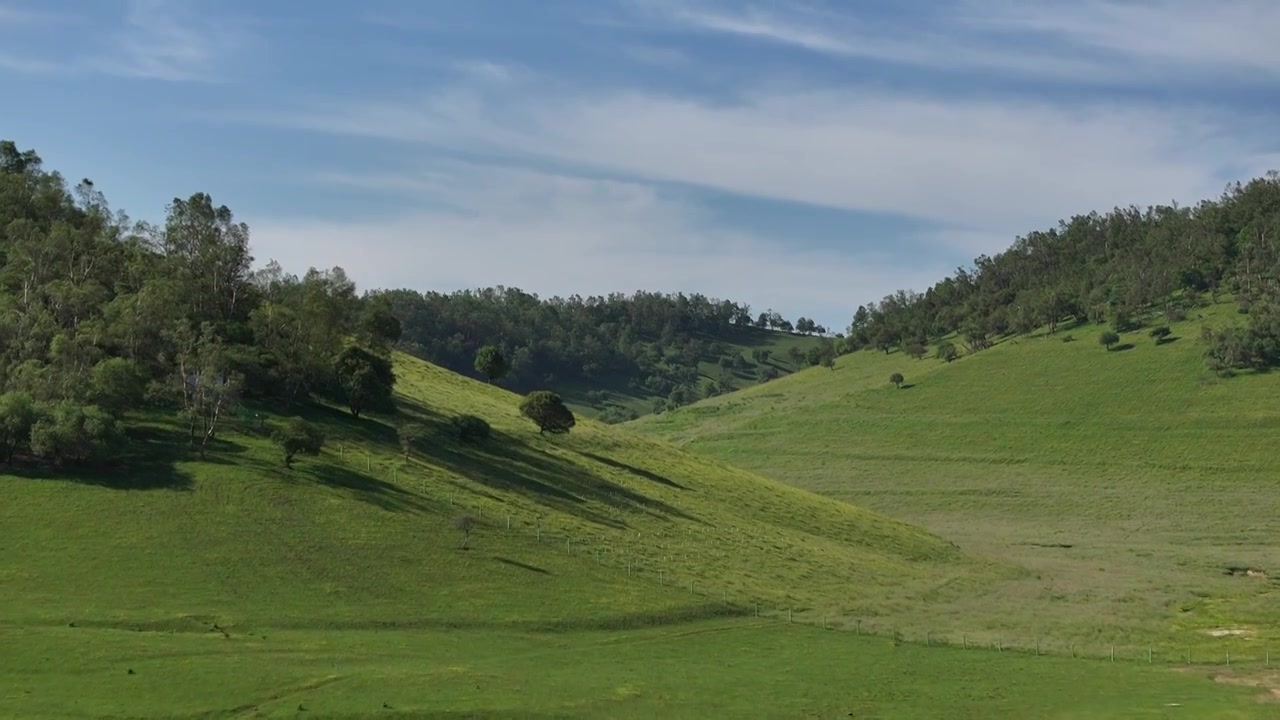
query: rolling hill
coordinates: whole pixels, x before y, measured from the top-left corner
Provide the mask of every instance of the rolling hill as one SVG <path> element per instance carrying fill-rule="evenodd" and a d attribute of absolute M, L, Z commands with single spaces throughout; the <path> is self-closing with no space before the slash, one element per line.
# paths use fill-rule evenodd
<path fill-rule="evenodd" d="M 1280 496 L 1273 491 L 1280 463 L 1273 451 L 1280 387 L 1269 373 L 1249 373 L 1226 380 L 1204 370 L 1199 326 L 1238 322 L 1232 306 L 1221 304 L 1197 309 L 1187 321 L 1172 324 L 1172 336 L 1158 346 L 1145 329 L 1123 334 L 1117 348 L 1104 349 L 1092 324 L 1008 341 L 951 363 L 871 350 L 841 357 L 833 370 L 811 369 L 769 384 L 631 423 L 627 427 L 786 482 L 919 524 L 977 553 L 1030 569 L 1032 574 L 955 618 L 956 622 L 993 633 L 1034 635 L 1060 647 L 1077 643 L 1158 643 L 1177 654 L 1193 648 L 1219 654 L 1276 640 L 1274 536 L 1280 529 Z M 906 376 L 900 390 L 888 381 L 892 372 Z"/>

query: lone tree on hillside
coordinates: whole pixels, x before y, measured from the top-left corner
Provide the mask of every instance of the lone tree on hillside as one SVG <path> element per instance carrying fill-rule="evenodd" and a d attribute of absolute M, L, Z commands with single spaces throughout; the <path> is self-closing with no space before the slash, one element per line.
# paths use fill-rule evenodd
<path fill-rule="evenodd" d="M 917 342 L 909 343 L 906 348 L 907 354 L 917 360 L 922 359 L 926 353 L 927 349 L 923 343 Z"/>
<path fill-rule="evenodd" d="M 491 345 L 486 345 L 478 350 L 475 358 L 474 365 L 475 370 L 486 376 L 490 384 L 505 376 L 510 369 L 508 361 L 499 348 Z"/>
<path fill-rule="evenodd" d="M 389 359 L 367 349 L 351 344 L 336 359 L 334 365 L 335 373 L 352 417 L 358 419 L 364 409 L 389 411 L 394 409 L 393 389 L 395 382 L 395 376 Z"/>
<path fill-rule="evenodd" d="M 1108 351 L 1120 341 L 1119 335 L 1113 331 L 1105 331 L 1099 335 L 1099 343 L 1105 347 Z"/>
<path fill-rule="evenodd" d="M 900 373 L 895 372 L 890 375 L 889 381 L 894 384 L 897 389 L 900 389 L 904 381 L 904 376 Z"/>
<path fill-rule="evenodd" d="M 468 515 L 463 515 L 456 518 L 454 522 L 454 528 L 463 533 L 463 538 L 462 549 L 466 550 L 469 546 L 469 539 L 472 532 L 475 528 L 477 523 L 475 519 Z"/>
<path fill-rule="evenodd" d="M 936 346 L 935 355 L 937 358 L 949 363 L 958 358 L 959 354 L 957 349 L 953 342 L 946 341 Z"/>
<path fill-rule="evenodd" d="M 274 433 L 273 438 L 282 451 L 284 463 L 287 468 L 291 468 L 295 455 L 302 454 L 314 456 L 318 455 L 323 446 L 325 439 L 323 432 L 313 425 L 300 418 L 295 417 L 288 420 L 285 425 Z"/>
<path fill-rule="evenodd" d="M 1156 346 L 1164 343 L 1172 331 L 1168 326 L 1161 326 L 1155 328 L 1150 331 L 1150 336 L 1154 338 Z"/>
<path fill-rule="evenodd" d="M 534 391 L 525 397 L 520 405 L 520 412 L 539 426 L 541 434 L 546 432 L 559 433 L 567 433 L 576 423 L 574 416 L 558 394 L 548 391 Z"/>
<path fill-rule="evenodd" d="M 398 438 L 401 445 L 405 460 L 408 460 L 414 447 L 421 443 L 428 435 L 427 429 L 424 425 L 416 423 L 412 423 L 403 426 L 398 429 Z"/>

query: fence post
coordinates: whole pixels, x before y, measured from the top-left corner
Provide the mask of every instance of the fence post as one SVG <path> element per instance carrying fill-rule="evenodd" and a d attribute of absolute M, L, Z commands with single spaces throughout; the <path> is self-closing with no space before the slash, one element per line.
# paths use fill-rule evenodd
<path fill-rule="evenodd" d="M 790 607 L 788 610 L 788 621 L 789 623 L 793 622 L 793 611 Z"/>
<path fill-rule="evenodd" d="M 760 617 L 759 603 L 757 601 L 755 604 L 755 617 Z"/>
<path fill-rule="evenodd" d="M 369 452 L 370 451 L 366 451 L 366 466 L 367 472 L 371 470 L 371 456 Z"/>
<path fill-rule="evenodd" d="M 511 527 L 511 517 L 508 513 L 506 520 L 506 527 L 509 531 Z"/>
<path fill-rule="evenodd" d="M 1115 657 L 1114 646 L 1110 646 L 1110 661 L 1113 662 L 1115 661 Z"/>
<path fill-rule="evenodd" d="M 962 637 L 962 647 L 963 649 L 967 649 L 967 634 L 963 634 Z"/>
<path fill-rule="evenodd" d="M 927 631 L 926 634 L 926 645 L 927 647 L 931 647 L 931 633 Z"/>
<path fill-rule="evenodd" d="M 1270 656 L 1269 649 L 1266 653 L 1265 659 L 1265 663 L 1266 667 L 1270 667 Z"/>
<path fill-rule="evenodd" d="M 861 629 L 862 621 L 863 620 L 859 619 L 856 622 L 856 634 L 860 636 L 861 634 Z"/>
<path fill-rule="evenodd" d="M 1226 652 L 1226 663 L 1229 668 L 1231 666 L 1231 662 L 1230 653 L 1228 649 Z"/>
<path fill-rule="evenodd" d="M 1041 653 L 1040 650 L 1040 642 L 1038 639 L 1036 642 L 1036 656 L 1039 657 Z"/>
<path fill-rule="evenodd" d="M 1153 651 L 1151 647 L 1149 647 L 1148 652 L 1148 660 L 1149 664 L 1152 664 L 1153 660 Z"/>

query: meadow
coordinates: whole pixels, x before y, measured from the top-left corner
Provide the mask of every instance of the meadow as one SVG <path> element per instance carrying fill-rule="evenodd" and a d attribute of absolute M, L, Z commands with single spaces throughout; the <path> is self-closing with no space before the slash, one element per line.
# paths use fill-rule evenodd
<path fill-rule="evenodd" d="M 1220 378 L 1204 370 L 1199 326 L 1238 321 L 1231 304 L 1199 309 L 1158 346 L 1145 329 L 1122 335 L 1120 346 L 1107 351 L 1097 341 L 1101 328 L 1089 325 L 1002 342 L 989 350 L 948 363 L 871 350 L 841 357 L 833 370 L 816 368 L 755 388 L 627 425 L 641 432 L 810 490 L 918 524 L 974 554 L 1029 570 L 975 602 L 942 608 L 929 624 L 962 627 L 989 640 L 999 637 L 1033 638 L 1061 652 L 1073 645 L 1152 644 L 1165 654 L 1254 652 L 1276 644 L 1277 594 L 1274 540 L 1280 530 L 1280 495 L 1274 491 L 1280 460 L 1274 451 L 1280 385 L 1267 373 Z M 888 382 L 895 371 L 906 376 L 901 389 Z"/>
<path fill-rule="evenodd" d="M 400 414 L 352 419 L 338 408 L 309 408 L 306 417 L 327 431 L 326 449 L 286 470 L 277 449 L 256 430 L 266 409 L 246 409 L 221 433 L 206 461 L 187 453 L 173 420 L 150 412 L 131 416 L 131 432 L 140 444 L 127 473 L 81 475 L 42 469 L 0 478 L 0 715 L 22 717 L 657 717 L 982 717 L 1011 712 L 1042 717 L 1262 717 L 1270 681 L 1257 657 L 1248 667 L 1168 667 L 1142 664 L 1129 647 L 1120 663 L 996 650 L 979 635 L 967 648 L 924 647 L 917 631 L 932 628 L 932 644 L 955 642 L 977 608 L 1029 576 L 1016 562 L 989 559 L 911 524 L 799 489 L 615 428 L 582 419 L 569 435 L 543 436 L 517 412 L 518 397 L 402 355 L 397 356 Z M 449 420 L 464 412 L 489 420 L 495 436 L 479 444 L 458 441 Z M 395 427 L 408 421 L 428 426 L 429 437 L 404 452 Z M 455 522 L 465 514 L 478 524 L 466 543 Z M 869 634 L 900 627 L 909 643 Z"/>

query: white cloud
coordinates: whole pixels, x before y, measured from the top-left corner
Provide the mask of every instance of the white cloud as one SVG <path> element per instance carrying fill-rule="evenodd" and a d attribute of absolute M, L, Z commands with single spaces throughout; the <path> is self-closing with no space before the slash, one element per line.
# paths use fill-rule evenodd
<path fill-rule="evenodd" d="M 169 81 L 215 81 L 221 76 L 224 66 L 245 43 L 245 30 L 227 13 L 200 12 L 187 0 L 129 0 L 122 29 L 114 34 L 110 50 L 90 64 L 101 72 L 120 76 Z"/>
<path fill-rule="evenodd" d="M 756 5 L 728 10 L 703 2 L 651 0 L 637 4 L 643 17 L 658 18 L 678 26 L 757 39 L 836 56 L 880 61 L 945 71 L 990 72 L 1021 77 L 1111 85 L 1163 81 L 1181 83 L 1191 79 L 1251 83 L 1275 81 L 1280 75 L 1280 47 L 1273 41 L 1274 29 L 1280 26 L 1280 4 L 1268 0 L 1223 0 L 1211 3 L 1200 0 L 1084 0 L 1077 2 L 1016 2 L 1012 0 L 971 0 L 937 6 L 932 13 L 920 8 L 909 23 L 871 24 L 851 12 L 822 11 L 796 4 L 778 4 L 770 11 Z"/>
<path fill-rule="evenodd" d="M 433 171 L 414 176 L 329 174 L 316 178 L 320 182 L 432 197 L 448 208 L 407 211 L 394 217 L 341 223 L 272 217 L 249 218 L 256 257 L 274 258 L 297 272 L 308 264 L 341 265 L 365 287 L 403 287 L 441 290 L 506 284 L 544 295 L 597 294 L 638 289 L 695 292 L 751 303 L 759 311 L 770 305 L 792 318 L 801 313 L 842 329 L 855 305 L 896 290 L 903 281 L 921 288 L 951 268 L 942 265 L 901 268 L 885 260 L 854 258 L 836 252 L 799 252 L 787 249 L 784 238 L 769 238 L 717 228 L 696 206 L 641 183 L 587 179 L 563 175 L 448 162 L 432 164 Z"/>
<path fill-rule="evenodd" d="M 319 131 L 539 159 L 650 180 L 688 183 L 726 191 L 852 210 L 886 212 L 924 219 L 957 230 L 1003 234 L 1008 238 L 1077 213 L 1126 205 L 1195 200 L 1221 192 L 1224 169 L 1255 166 L 1260 156 L 1237 129 L 1237 116 L 1220 116 L 1207 110 L 1078 102 L 1067 106 L 1026 100 L 924 97 L 866 88 L 824 91 L 757 91 L 733 105 L 634 92 L 548 96 L 537 84 L 491 92 L 481 88 L 447 88 L 415 102 L 342 102 L 301 112 L 254 114 L 257 120 Z"/>

